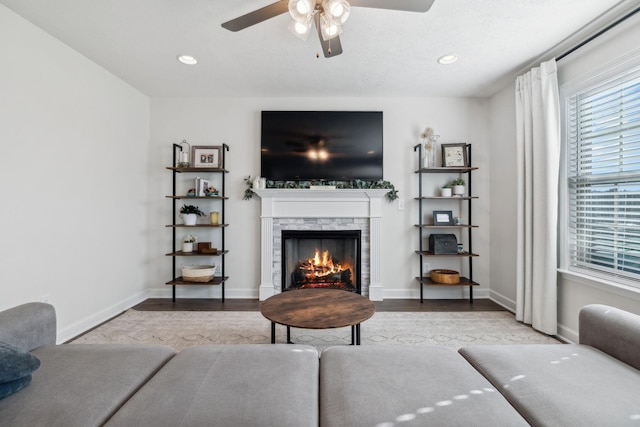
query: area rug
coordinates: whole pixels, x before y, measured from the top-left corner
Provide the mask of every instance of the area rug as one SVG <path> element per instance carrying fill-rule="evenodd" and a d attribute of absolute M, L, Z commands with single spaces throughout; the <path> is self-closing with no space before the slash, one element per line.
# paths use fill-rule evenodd
<path fill-rule="evenodd" d="M 119 316 L 74 340 L 76 344 L 97 343 L 143 343 L 168 345 L 179 351 L 189 346 L 207 344 L 246 344 L 271 343 L 271 323 L 258 312 L 217 311 L 213 312 L 189 311 L 139 311 L 131 309 Z M 439 345 L 459 348 L 468 345 L 561 343 L 557 340 L 516 321 L 513 314 L 505 311 L 489 312 L 377 312 L 361 325 L 361 345 Z M 295 343 L 312 345 L 320 350 L 333 345 L 345 345 L 351 343 L 351 327 L 337 329 L 313 330 L 291 328 L 291 338 Z M 276 342 L 286 343 L 286 328 L 278 324 L 276 331 Z"/>

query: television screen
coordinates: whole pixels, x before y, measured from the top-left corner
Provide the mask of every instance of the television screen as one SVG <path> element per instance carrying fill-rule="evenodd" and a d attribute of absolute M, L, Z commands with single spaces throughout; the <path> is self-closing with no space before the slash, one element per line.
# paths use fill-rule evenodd
<path fill-rule="evenodd" d="M 330 181 L 371 180 L 383 180 L 383 127 L 382 112 L 322 111 L 263 111 L 261 133 L 261 176 L 271 180 L 290 180 L 301 181 L 324 180 Z"/>

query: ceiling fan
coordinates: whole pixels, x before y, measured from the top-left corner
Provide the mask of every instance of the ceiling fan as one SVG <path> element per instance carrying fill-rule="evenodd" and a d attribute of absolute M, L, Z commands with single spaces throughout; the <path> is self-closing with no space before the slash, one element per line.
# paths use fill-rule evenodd
<path fill-rule="evenodd" d="M 306 40 L 314 23 L 322 48 L 324 56 L 328 58 L 341 54 L 342 50 L 339 35 L 342 31 L 341 27 L 349 16 L 351 6 L 356 7 L 364 7 L 425 13 L 430 9 L 435 0 L 299 0 L 282 0 L 221 24 L 223 28 L 236 32 L 282 14 L 289 12 L 292 18 L 289 28 L 299 38 Z"/>

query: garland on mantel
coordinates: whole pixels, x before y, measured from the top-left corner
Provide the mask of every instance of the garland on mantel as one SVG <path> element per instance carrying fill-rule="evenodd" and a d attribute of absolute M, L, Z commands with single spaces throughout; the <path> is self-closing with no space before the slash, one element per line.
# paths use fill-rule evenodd
<path fill-rule="evenodd" d="M 281 189 L 307 189 L 313 186 L 334 186 L 338 189 L 387 189 L 390 191 L 386 193 L 386 198 L 390 202 L 398 198 L 398 192 L 393 185 L 388 181 L 383 180 L 373 181 L 360 180 L 346 181 L 282 181 L 266 180 L 266 188 Z M 250 175 L 243 179 L 246 186 L 244 193 L 243 200 L 251 200 L 254 194 L 253 187 L 253 181 Z"/>

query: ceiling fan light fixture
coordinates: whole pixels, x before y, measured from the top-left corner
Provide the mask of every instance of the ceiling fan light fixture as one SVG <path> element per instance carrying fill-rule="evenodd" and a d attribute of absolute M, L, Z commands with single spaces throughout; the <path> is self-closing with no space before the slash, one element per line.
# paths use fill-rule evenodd
<path fill-rule="evenodd" d="M 300 22 L 304 22 L 308 20 L 313 14 L 315 7 L 315 0 L 289 0 L 288 7 L 289 12 L 292 18 L 296 21 Z"/>
<path fill-rule="evenodd" d="M 296 36 L 304 41 L 307 39 L 311 31 L 312 25 L 312 19 L 310 18 L 305 22 L 300 22 L 295 20 L 291 20 L 288 29 Z"/>
<path fill-rule="evenodd" d="M 334 38 L 338 36 L 342 33 L 342 28 L 339 24 L 332 20 L 328 14 L 324 13 L 320 16 L 320 24 L 321 34 L 324 41 L 327 41 Z"/>
<path fill-rule="evenodd" d="M 334 21 L 341 25 L 346 22 L 349 16 L 350 12 L 350 4 L 345 0 L 323 0 L 322 5 L 324 12 L 329 14 Z"/>

